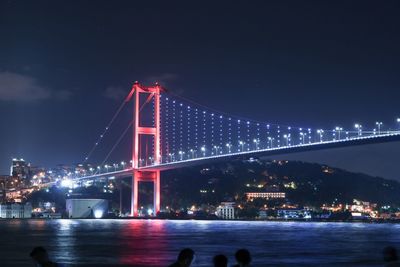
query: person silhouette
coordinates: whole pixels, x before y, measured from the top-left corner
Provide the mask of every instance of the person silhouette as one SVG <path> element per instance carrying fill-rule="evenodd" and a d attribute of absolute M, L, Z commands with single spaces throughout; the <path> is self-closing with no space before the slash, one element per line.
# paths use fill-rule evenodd
<path fill-rule="evenodd" d="M 236 267 L 248 267 L 252 266 L 250 264 L 252 260 L 251 257 L 250 252 L 246 249 L 239 249 L 235 254 L 235 258 L 237 262 L 237 264 L 233 266 Z"/>
<path fill-rule="evenodd" d="M 30 256 L 35 262 L 37 267 L 60 267 L 62 266 L 58 264 L 49 260 L 49 257 L 47 251 L 42 247 L 35 247 L 30 254 Z"/>
<path fill-rule="evenodd" d="M 191 265 L 194 261 L 195 256 L 195 252 L 191 249 L 190 248 L 186 248 L 182 250 L 181 250 L 178 256 L 177 261 L 169 266 L 170 267 L 190 267 Z"/>
<path fill-rule="evenodd" d="M 219 254 L 220 255 L 216 255 L 213 259 L 213 261 L 214 267 L 227 267 L 228 265 L 228 259 L 225 255 Z"/>
<path fill-rule="evenodd" d="M 393 246 L 389 246 L 384 248 L 383 253 L 384 261 L 386 262 L 385 266 L 388 267 L 400 267 L 400 263 L 398 257 L 396 248 L 392 247 Z"/>

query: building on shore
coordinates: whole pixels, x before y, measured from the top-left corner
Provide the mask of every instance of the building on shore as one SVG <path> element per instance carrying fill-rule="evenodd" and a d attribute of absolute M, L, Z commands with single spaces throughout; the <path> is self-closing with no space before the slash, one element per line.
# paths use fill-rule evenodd
<path fill-rule="evenodd" d="M 66 210 L 69 218 L 102 218 L 107 215 L 108 209 L 108 201 L 104 199 L 66 199 Z"/>
<path fill-rule="evenodd" d="M 217 207 L 216 216 L 222 219 L 235 219 L 235 202 L 221 202 L 221 204 Z"/>
<path fill-rule="evenodd" d="M 283 219 L 310 219 L 312 218 L 310 210 L 294 208 L 289 208 L 287 209 L 278 209 L 277 212 L 277 217 Z"/>
<path fill-rule="evenodd" d="M 22 204 L 20 203 L 8 203 L 4 204 L 0 204 L 0 218 L 8 218 L 6 219 L 13 218 L 17 219 L 26 218 L 31 218 L 32 216 L 32 205 L 29 203 Z"/>

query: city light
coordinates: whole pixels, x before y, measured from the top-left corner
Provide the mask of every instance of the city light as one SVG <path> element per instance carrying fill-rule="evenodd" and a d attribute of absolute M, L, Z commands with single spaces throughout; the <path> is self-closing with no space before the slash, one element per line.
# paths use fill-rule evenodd
<path fill-rule="evenodd" d="M 65 179 L 61 181 L 61 186 L 64 187 L 72 188 L 73 186 L 73 181 L 70 179 Z"/>
<path fill-rule="evenodd" d="M 101 210 L 95 210 L 94 213 L 94 217 L 97 219 L 99 219 L 103 217 L 103 211 Z"/>

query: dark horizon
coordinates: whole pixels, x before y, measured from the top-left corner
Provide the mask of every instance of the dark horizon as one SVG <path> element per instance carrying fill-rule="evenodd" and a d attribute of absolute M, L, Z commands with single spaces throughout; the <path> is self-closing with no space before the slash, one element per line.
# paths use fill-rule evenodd
<path fill-rule="evenodd" d="M 134 3 L 122 1 L 112 6 L 106 1 L 76 3 L 43 1 L 34 3 L 2 1 L 0 5 L 0 33 L 3 39 L 0 45 L 0 140 L 0 174 L 8 174 L 12 157 L 21 157 L 36 165 L 48 167 L 64 163 L 79 163 L 90 149 L 135 80 L 148 84 L 157 81 L 175 93 L 210 107 L 230 113 L 263 121 L 330 129 L 338 125 L 350 127 L 354 122 L 371 123 L 383 120 L 384 124 L 395 125 L 395 119 L 400 116 L 397 103 L 400 96 L 399 64 L 400 60 L 399 10 L 400 3 L 392 0 L 378 6 L 375 1 L 357 1 L 333 3 L 285 1 L 274 3 L 258 1 L 248 5 L 224 2 L 210 4 Z M 400 142 L 278 156 L 273 158 L 318 162 L 349 170 L 400 181 L 397 171 Z M 118 158 L 129 153 L 127 148 L 114 158 Z"/>

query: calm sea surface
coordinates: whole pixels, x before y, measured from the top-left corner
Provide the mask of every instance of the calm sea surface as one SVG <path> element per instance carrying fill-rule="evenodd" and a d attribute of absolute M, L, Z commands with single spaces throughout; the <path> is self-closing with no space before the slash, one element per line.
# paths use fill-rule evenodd
<path fill-rule="evenodd" d="M 68 266 L 166 266 L 173 261 L 181 248 L 190 247 L 196 251 L 196 261 L 194 266 L 211 266 L 212 256 L 218 253 L 226 254 L 229 258 L 231 266 L 234 262 L 233 255 L 238 248 L 248 248 L 254 257 L 254 266 L 382 266 L 381 251 L 386 245 L 394 245 L 400 249 L 400 224 L 328 223 L 274 222 L 184 221 L 146 220 L 0 220 L 0 266 L 33 266 L 28 255 L 33 246 L 45 246 L 49 251 L 53 259 Z"/>

